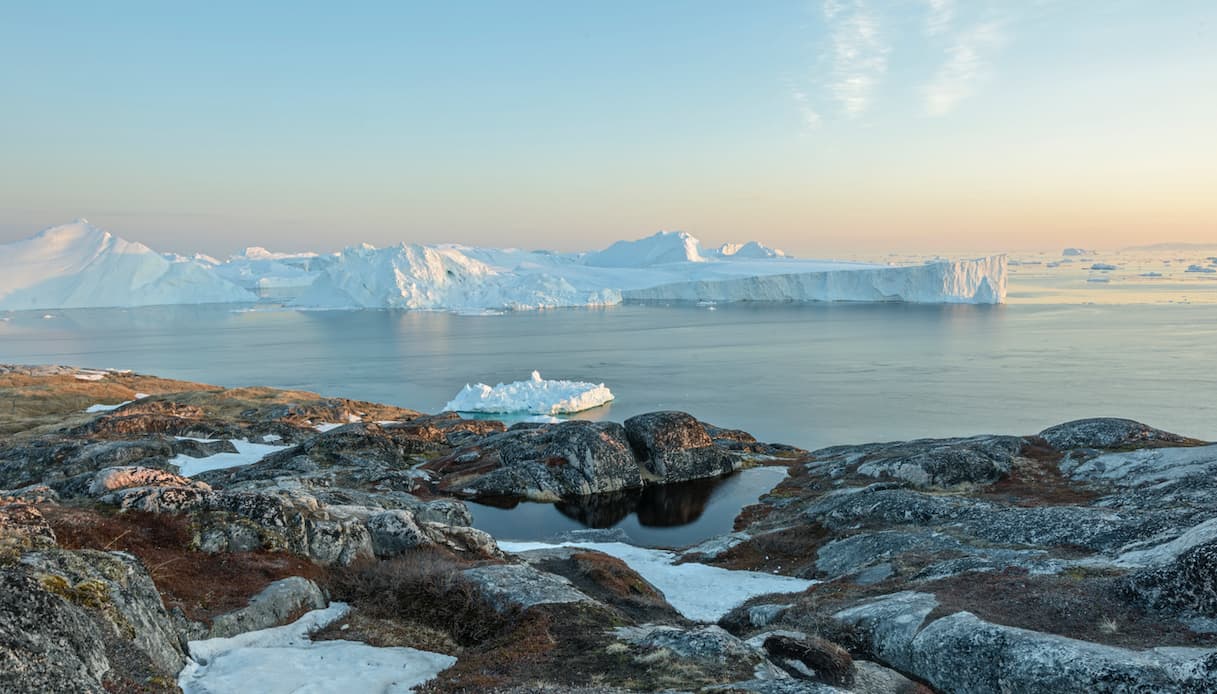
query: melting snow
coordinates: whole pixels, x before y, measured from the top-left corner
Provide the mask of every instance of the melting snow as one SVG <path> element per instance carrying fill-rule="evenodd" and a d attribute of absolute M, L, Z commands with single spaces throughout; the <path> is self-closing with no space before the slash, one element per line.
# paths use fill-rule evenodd
<path fill-rule="evenodd" d="M 342 603 L 333 603 L 328 608 L 309 612 L 292 624 L 242 634 L 232 637 L 189 642 L 190 659 L 178 677 L 178 684 L 186 694 L 212 694 L 254 692 L 265 694 L 319 692 L 409 692 L 456 663 L 455 657 L 404 647 L 374 647 L 363 643 L 341 640 L 312 642 L 310 635 L 344 616 L 350 608 Z"/>
<path fill-rule="evenodd" d="M 598 551 L 620 559 L 662 592 L 670 604 L 686 618 L 704 622 L 715 622 L 736 606 L 755 596 L 762 594 L 800 592 L 813 585 L 814 581 L 750 571 L 734 571 L 698 563 L 675 564 L 678 554 L 669 551 L 637 547 L 622 543 L 571 543 L 553 544 L 533 542 L 499 542 L 500 549 L 513 553 L 558 547 L 576 547 Z"/>
<path fill-rule="evenodd" d="M 467 385 L 445 406 L 445 410 L 460 412 L 509 413 L 521 412 L 539 415 L 550 415 L 578 412 L 600 406 L 613 400 L 613 395 L 605 385 L 586 382 L 555 380 L 544 380 L 538 371 L 533 371 L 530 380 L 497 385 L 492 387 L 485 384 Z"/>

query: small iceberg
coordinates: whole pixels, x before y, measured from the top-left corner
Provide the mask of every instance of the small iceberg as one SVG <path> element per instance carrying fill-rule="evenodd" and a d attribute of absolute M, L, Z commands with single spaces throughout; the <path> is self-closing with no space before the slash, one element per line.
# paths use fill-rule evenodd
<path fill-rule="evenodd" d="M 553 415 L 578 412 L 601 406 L 613 400 L 614 396 L 605 385 L 586 382 L 555 380 L 544 380 L 538 371 L 533 371 L 530 380 L 497 385 L 493 387 L 481 383 L 466 386 L 443 408 L 449 411 L 479 413 L 525 413 L 537 415 Z"/>

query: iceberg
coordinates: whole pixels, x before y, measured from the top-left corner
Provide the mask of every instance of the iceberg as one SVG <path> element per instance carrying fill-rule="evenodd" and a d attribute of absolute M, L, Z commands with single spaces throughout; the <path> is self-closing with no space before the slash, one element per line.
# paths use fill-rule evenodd
<path fill-rule="evenodd" d="M 647 238 L 631 241 L 618 241 L 604 250 L 587 254 L 584 261 L 586 265 L 600 267 L 628 267 L 637 268 L 677 262 L 706 262 L 701 250 L 699 241 L 688 233 L 662 231 Z"/>
<path fill-rule="evenodd" d="M 0 309 L 15 310 L 58 308 L 125 307 L 170 304 L 226 303 L 254 301 L 256 296 L 216 275 L 211 268 L 193 260 L 171 261 L 142 244 L 125 241 L 80 219 L 70 224 L 51 227 L 26 240 L 0 245 Z"/>
<path fill-rule="evenodd" d="M 141 244 L 124 241 L 83 221 L 46 230 L 27 240 L 0 246 L 0 310 L 76 308 L 208 303 L 252 303 L 270 295 L 285 306 L 306 309 L 382 308 L 455 312 L 472 315 L 494 315 L 501 311 L 614 305 L 627 301 L 799 302 L 804 301 L 896 301 L 926 303 L 1000 303 L 1005 301 L 1008 265 L 1005 255 L 967 260 L 939 260 L 919 265 L 894 265 L 795 258 L 755 241 L 727 244 L 705 252 L 699 240 L 685 232 L 661 232 L 642 239 L 615 242 L 601 251 L 573 253 L 403 243 L 381 249 L 364 243 L 330 254 L 275 252 L 252 246 L 222 262 L 208 256 L 161 255 Z"/>
<path fill-rule="evenodd" d="M 724 302 L 757 301 L 767 302 L 834 301 L 995 304 L 1003 302 L 1007 292 L 1007 262 L 1005 256 L 994 256 L 975 260 L 932 262 L 917 266 L 862 267 L 854 269 L 835 269 L 777 274 L 761 274 L 745 277 L 677 282 L 648 288 L 623 291 L 623 299 L 649 302 L 662 301 Z"/>
<path fill-rule="evenodd" d="M 789 257 L 780 249 L 772 248 L 755 241 L 751 241 L 743 244 L 735 243 L 723 243 L 716 252 L 718 257 L 735 259 L 748 258 L 762 258 Z"/>
<path fill-rule="evenodd" d="M 448 411 L 478 413 L 526 413 L 536 415 L 552 415 L 578 412 L 601 406 L 613 400 L 614 396 L 604 384 L 559 380 L 544 380 L 538 371 L 533 371 L 529 380 L 497 385 L 492 387 L 485 384 L 467 385 L 443 408 Z"/>

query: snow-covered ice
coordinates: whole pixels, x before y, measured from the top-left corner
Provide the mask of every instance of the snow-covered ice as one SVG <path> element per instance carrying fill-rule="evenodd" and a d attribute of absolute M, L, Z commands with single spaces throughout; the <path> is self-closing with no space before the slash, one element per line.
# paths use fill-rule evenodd
<path fill-rule="evenodd" d="M 751 571 L 735 571 L 693 562 L 677 564 L 678 554 L 669 551 L 639 547 L 622 543 L 571 542 L 558 544 L 531 542 L 509 542 L 499 541 L 500 549 L 513 553 L 558 547 L 575 547 L 593 550 L 618 558 L 661 591 L 672 606 L 688 619 L 705 622 L 715 622 L 736 606 L 755 596 L 772 593 L 802 592 L 815 583 L 814 581 Z"/>
<path fill-rule="evenodd" d="M 683 232 L 661 232 L 642 239 L 617 242 L 602 250 L 580 253 L 481 248 L 451 244 L 425 245 L 404 243 L 380 249 L 363 243 L 332 254 L 277 253 L 254 247 L 223 261 L 207 256 L 165 256 L 137 243 L 123 240 L 82 221 L 45 230 L 30 239 L 0 246 L 0 309 L 64 308 L 199 303 L 251 303 L 269 289 L 290 306 L 301 309 L 394 308 L 480 314 L 511 310 L 613 305 L 625 300 L 808 301 L 897 301 L 927 303 L 999 303 L 1005 300 L 1007 264 L 1005 256 L 904 265 L 797 259 L 755 241 L 726 244 L 708 252 L 695 237 Z"/>
<path fill-rule="evenodd" d="M 456 657 L 404 647 L 375 647 L 363 643 L 343 640 L 311 641 L 310 635 L 344 617 L 350 609 L 345 603 L 332 603 L 328 608 L 308 612 L 293 624 L 245 633 L 232 637 L 189 642 L 190 659 L 178 676 L 178 684 L 185 694 L 240 694 L 248 692 L 263 694 L 301 694 L 331 692 L 366 692 L 405 693 L 430 680 L 456 663 Z"/>
<path fill-rule="evenodd" d="M 578 412 L 594 408 L 610 402 L 615 397 L 603 383 L 598 384 L 587 382 L 543 379 L 538 371 L 533 371 L 529 380 L 496 385 L 492 387 L 485 384 L 467 385 L 443 408 L 449 411 L 491 413 L 527 413 L 537 415 L 552 415 Z"/>
<path fill-rule="evenodd" d="M 178 466 L 183 476 L 190 477 L 207 471 L 232 467 L 249 465 L 257 462 L 267 455 L 284 448 L 284 446 L 255 443 L 244 440 L 234 439 L 230 441 L 238 451 L 234 453 L 219 453 L 202 458 L 196 458 L 180 454 L 167 461 Z M 215 440 L 203 439 L 191 439 L 204 442 L 212 442 Z M 177 437 L 181 439 L 189 439 L 192 437 Z"/>

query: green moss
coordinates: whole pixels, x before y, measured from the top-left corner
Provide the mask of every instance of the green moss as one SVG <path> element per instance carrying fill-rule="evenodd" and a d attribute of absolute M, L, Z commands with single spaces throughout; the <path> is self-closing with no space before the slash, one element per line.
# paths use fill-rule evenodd
<path fill-rule="evenodd" d="M 54 574 L 43 574 L 38 577 L 40 583 L 44 589 L 62 598 L 71 602 L 75 602 L 71 584 L 68 579 L 62 576 Z"/>
<path fill-rule="evenodd" d="M 87 579 L 76 584 L 72 589 L 73 593 L 78 604 L 96 609 L 102 609 L 111 601 L 107 584 L 100 580 L 94 579 Z"/>

